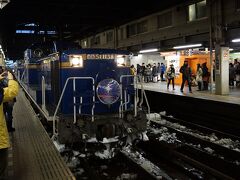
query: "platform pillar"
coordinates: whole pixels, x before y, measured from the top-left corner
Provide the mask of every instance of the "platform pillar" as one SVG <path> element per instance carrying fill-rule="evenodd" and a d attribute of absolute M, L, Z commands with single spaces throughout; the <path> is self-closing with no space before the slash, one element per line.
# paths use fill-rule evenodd
<path fill-rule="evenodd" d="M 218 44 L 215 48 L 216 57 L 215 62 L 215 93 L 218 95 L 228 95 L 229 93 L 229 47 L 220 47 Z"/>

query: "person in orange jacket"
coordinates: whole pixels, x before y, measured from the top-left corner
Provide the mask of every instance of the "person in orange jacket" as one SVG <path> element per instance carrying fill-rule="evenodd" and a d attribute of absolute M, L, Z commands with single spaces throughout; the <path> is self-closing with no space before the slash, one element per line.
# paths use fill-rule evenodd
<path fill-rule="evenodd" d="M 6 77 L 4 76 L 6 73 L 8 81 L 8 83 L 7 81 L 8 86 L 3 88 L 4 87 L 0 87 L 0 180 L 7 166 L 8 150 L 8 149 L 10 146 L 8 130 L 6 125 L 5 116 L 3 110 L 3 102 L 7 102 L 13 100 L 17 95 L 19 90 L 18 83 L 14 80 L 13 79 L 13 75 L 9 72 L 2 72 L 4 73 L 0 74 L 0 81 L 4 79 Z"/>

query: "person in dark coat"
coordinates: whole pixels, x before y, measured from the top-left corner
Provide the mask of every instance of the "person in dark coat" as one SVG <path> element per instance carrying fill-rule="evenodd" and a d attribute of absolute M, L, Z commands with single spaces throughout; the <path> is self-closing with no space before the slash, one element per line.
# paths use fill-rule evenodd
<path fill-rule="evenodd" d="M 229 65 L 229 86 L 234 86 L 235 72 L 234 66 L 231 62 Z"/>
<path fill-rule="evenodd" d="M 189 89 L 189 92 L 192 93 L 191 86 L 191 75 L 192 71 L 188 64 L 188 61 L 185 60 L 183 66 L 181 66 L 180 71 L 181 74 L 182 72 L 182 80 L 181 89 L 180 89 L 182 93 L 183 91 L 184 85 L 186 81 L 187 81 Z"/>
<path fill-rule="evenodd" d="M 202 72 L 203 84 L 203 90 L 208 90 L 208 89 L 209 75 L 210 77 L 207 66 L 206 64 L 208 63 L 203 63 L 202 66 L 202 70 L 203 74 Z"/>
<path fill-rule="evenodd" d="M 236 76 L 236 85 L 237 87 L 240 83 L 240 62 L 238 62 L 235 70 Z"/>
<path fill-rule="evenodd" d="M 13 126 L 13 107 L 16 101 L 16 98 L 13 99 L 13 100 L 6 102 L 3 103 L 3 112 L 4 110 L 7 126 L 8 132 L 12 132 L 16 130 L 15 129 Z"/>
<path fill-rule="evenodd" d="M 160 63 L 158 63 L 157 70 L 158 77 L 158 81 L 162 80 L 160 78 L 161 71 L 161 67 Z"/>
<path fill-rule="evenodd" d="M 154 62 L 152 69 L 152 80 L 153 82 L 157 82 L 157 67 L 155 63 Z"/>

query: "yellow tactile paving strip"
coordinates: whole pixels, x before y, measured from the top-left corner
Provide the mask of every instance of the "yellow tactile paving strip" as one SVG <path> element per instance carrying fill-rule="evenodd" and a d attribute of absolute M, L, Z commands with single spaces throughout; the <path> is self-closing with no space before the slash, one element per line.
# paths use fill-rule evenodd
<path fill-rule="evenodd" d="M 54 179 L 59 180 L 61 179 L 66 180 L 71 179 L 75 179 L 72 174 L 68 168 L 65 164 L 60 155 L 54 146 L 51 140 L 45 131 L 42 125 L 31 107 L 24 94 L 23 91 L 20 91 L 15 105 L 13 114 L 14 118 L 14 125 L 17 131 L 11 133 L 12 145 L 12 149 L 9 150 L 9 155 L 8 178 L 6 179 L 31 180 L 52 180 Z"/>

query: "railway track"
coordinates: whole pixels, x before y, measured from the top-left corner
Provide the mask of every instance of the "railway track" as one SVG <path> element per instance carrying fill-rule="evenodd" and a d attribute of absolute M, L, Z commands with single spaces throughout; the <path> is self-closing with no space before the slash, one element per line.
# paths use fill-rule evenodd
<path fill-rule="evenodd" d="M 80 155 L 81 156 L 72 156 L 70 161 L 72 165 L 68 164 L 75 175 L 77 179 L 83 179 L 104 180 L 111 180 L 115 179 L 120 180 L 125 180 L 129 179 L 134 180 L 138 180 L 165 179 L 169 180 L 173 179 L 169 176 L 162 170 L 157 166 L 147 159 L 142 156 L 141 153 L 130 148 L 125 148 L 118 152 L 118 153 L 114 158 L 108 159 L 100 159 L 94 156 L 90 156 L 88 157 Z"/>
<path fill-rule="evenodd" d="M 238 140 L 238 142 L 240 138 L 237 136 L 233 134 L 224 132 L 217 129 L 217 126 L 215 129 L 206 127 L 207 126 L 198 125 L 200 124 L 192 123 L 193 122 L 182 120 L 184 119 L 174 118 L 175 117 L 165 115 L 164 111 L 163 113 L 160 113 L 161 118 L 170 122 L 175 123 L 180 123 L 180 124 L 188 127 L 192 129 L 196 129 L 196 130 L 200 131 L 205 134 L 209 134 L 213 133 L 217 135 L 219 138 L 223 138 L 227 137 L 232 139 L 234 140 Z"/>
<path fill-rule="evenodd" d="M 179 124 L 176 125 L 176 119 L 174 119 L 174 124 L 164 119 L 157 120 L 157 117 L 150 121 L 150 130 L 148 134 L 150 139 L 148 142 L 139 142 L 138 147 L 146 153 L 146 157 L 152 160 L 156 165 L 161 164 L 162 161 L 166 163 L 170 166 L 174 166 L 188 176 L 198 179 L 207 179 L 211 178 L 224 179 L 238 179 L 240 174 L 240 161 L 239 140 L 236 136 L 214 131 L 213 132 L 209 129 L 204 129 L 204 127 L 199 128 L 191 129 Z M 230 145 L 218 143 L 222 140 L 229 140 Z M 214 134 L 214 136 L 207 137 L 205 133 L 210 134 Z M 204 130 L 202 134 L 199 129 Z M 173 117 L 168 117 L 169 121 Z M 233 140 L 229 138 L 233 138 Z M 172 177 L 170 172 L 170 176 Z"/>

